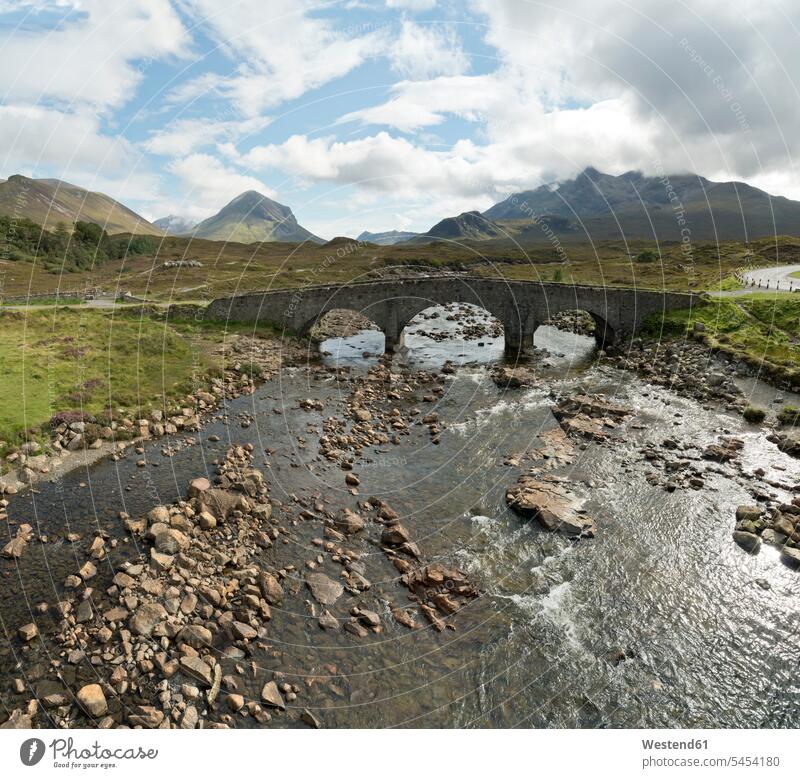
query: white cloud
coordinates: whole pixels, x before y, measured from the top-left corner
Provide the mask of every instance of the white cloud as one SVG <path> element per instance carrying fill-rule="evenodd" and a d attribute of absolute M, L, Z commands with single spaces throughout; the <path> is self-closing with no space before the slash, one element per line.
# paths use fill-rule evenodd
<path fill-rule="evenodd" d="M 403 9 L 413 11 L 421 11 L 433 9 L 436 5 L 436 0 L 386 0 L 386 7 L 393 9 Z"/>
<path fill-rule="evenodd" d="M 252 119 L 237 121 L 217 121 L 201 119 L 184 119 L 175 121 L 164 128 L 151 133 L 151 138 L 146 144 L 147 151 L 160 155 L 177 156 L 184 156 L 196 150 L 214 144 L 226 149 L 230 148 L 230 144 L 266 127 L 272 121 L 267 117 L 259 117 Z"/>
<path fill-rule="evenodd" d="M 338 122 L 359 121 L 364 124 L 373 124 L 390 126 L 407 132 L 443 122 L 448 114 L 472 121 L 486 121 L 510 103 L 519 99 L 518 91 L 512 84 L 494 75 L 441 77 L 426 81 L 402 81 L 392 87 L 392 99 L 382 104 L 346 114 Z"/>
<path fill-rule="evenodd" d="M 19 170 L 56 169 L 65 177 L 72 171 L 114 170 L 119 173 L 135 165 L 137 157 L 133 148 L 125 139 L 105 136 L 100 131 L 98 119 L 90 113 L 72 114 L 36 106 L 9 105 L 0 107 L 0 159 L 5 172 L 15 172 Z"/>
<path fill-rule="evenodd" d="M 25 10 L 31 12 L 39 12 L 46 9 L 57 8 L 77 8 L 80 4 L 80 0 L 0 0 L 0 13 L 8 13 L 12 11 L 18 11 Z"/>
<path fill-rule="evenodd" d="M 427 79 L 442 75 L 460 75 L 469 68 L 469 61 L 453 28 L 449 26 L 420 25 L 405 19 L 401 25 L 400 35 L 391 47 L 389 57 L 392 68 L 404 78 L 418 80 Z"/>
<path fill-rule="evenodd" d="M 200 83 L 204 91 L 213 90 L 231 100 L 242 113 L 251 117 L 260 114 L 264 109 L 301 96 L 308 91 L 346 74 L 380 51 L 383 39 L 381 32 L 367 30 L 363 34 L 358 27 L 352 33 L 338 30 L 332 21 L 311 15 L 322 6 L 315 0 L 273 0 L 268 4 L 255 0 L 243 0 L 230 4 L 221 5 L 214 0 L 186 0 L 193 15 L 206 26 L 222 48 L 237 64 L 235 73 L 228 77 L 204 75 Z"/>
<path fill-rule="evenodd" d="M 346 190 L 337 194 L 337 204 L 347 193 L 347 201 L 352 208 L 371 208 L 382 204 L 403 202 L 406 207 L 424 210 L 426 222 L 434 214 L 449 215 L 447 208 L 471 209 L 490 206 L 494 200 L 497 174 L 485 149 L 464 140 L 443 151 L 423 149 L 406 139 L 393 137 L 384 131 L 373 136 L 344 142 L 329 138 L 310 139 L 301 135 L 292 136 L 283 143 L 257 147 L 242 158 L 241 163 L 252 169 L 278 170 L 307 184 L 331 183 Z"/>
<path fill-rule="evenodd" d="M 639 143 L 638 164 L 646 169 L 654 143 L 668 168 L 701 172 L 728 171 L 726 177 L 758 175 L 764 170 L 793 164 L 800 139 L 785 129 L 796 126 L 800 115 L 800 51 L 796 44 L 796 30 L 779 5 L 743 0 L 732 15 L 721 0 L 703 0 L 681 8 L 655 0 L 644 0 L 634 6 L 620 0 L 566 0 L 556 6 L 508 0 L 473 0 L 473 6 L 489 21 L 485 40 L 497 49 L 502 61 L 502 76 L 523 85 L 526 93 L 549 106 L 588 105 L 610 100 L 626 107 L 616 122 L 622 131 L 630 130 L 630 122 L 647 130 L 649 143 Z M 600 144 L 592 143 L 594 151 L 603 151 Z M 515 105 L 508 114 L 521 115 Z"/>
<path fill-rule="evenodd" d="M 80 103 L 103 109 L 125 103 L 145 75 L 135 64 L 139 60 L 186 54 L 189 42 L 188 35 L 168 0 L 132 0 L 123 4 L 109 3 L 102 0 L 83 0 L 78 6 L 81 11 L 54 29 L 7 28 L 0 49 L 0 93 L 9 101 L 33 103 L 51 101 L 67 104 Z"/>

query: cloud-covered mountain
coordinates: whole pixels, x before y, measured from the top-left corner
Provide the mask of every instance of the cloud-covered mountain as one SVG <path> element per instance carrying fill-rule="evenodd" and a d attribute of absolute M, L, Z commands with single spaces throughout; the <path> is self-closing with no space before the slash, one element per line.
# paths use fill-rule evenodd
<path fill-rule="evenodd" d="M 195 237 L 204 239 L 246 243 L 269 241 L 302 242 L 307 240 L 316 243 L 322 243 L 322 240 L 298 224 L 293 212 L 289 207 L 276 202 L 258 192 L 251 190 L 240 194 L 213 216 L 199 223 L 193 228 L 192 233 Z"/>
<path fill-rule="evenodd" d="M 27 218 L 52 231 L 61 221 L 69 230 L 74 221 L 84 221 L 99 224 L 110 234 L 127 232 L 142 234 L 162 234 L 159 229 L 141 216 L 107 195 L 87 190 L 72 184 L 54 179 L 36 179 L 18 175 L 13 175 L 0 184 L 0 214 Z"/>
<path fill-rule="evenodd" d="M 648 177 L 634 171 L 617 176 L 602 173 L 590 167 L 572 180 L 516 193 L 485 211 L 483 215 L 488 219 L 514 222 L 514 231 L 532 239 L 546 231 L 596 239 L 637 238 L 665 240 L 700 239 L 740 240 L 777 234 L 800 234 L 800 203 L 780 196 L 775 196 L 742 182 L 714 182 L 695 174 L 674 175 L 667 177 Z"/>

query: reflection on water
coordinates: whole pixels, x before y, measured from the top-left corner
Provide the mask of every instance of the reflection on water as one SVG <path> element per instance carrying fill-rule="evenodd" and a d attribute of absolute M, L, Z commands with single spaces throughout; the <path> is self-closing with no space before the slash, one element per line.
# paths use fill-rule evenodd
<path fill-rule="evenodd" d="M 405 329 L 398 354 L 403 363 L 415 368 L 435 368 L 449 361 L 455 366 L 478 365 L 500 362 L 504 357 L 504 337 L 492 334 L 496 323 L 489 313 L 475 306 L 465 304 L 457 306 L 433 306 L 413 319 Z M 534 337 L 534 348 L 548 352 L 547 356 L 541 363 L 543 368 L 555 368 L 559 371 L 584 367 L 596 357 L 596 344 L 594 338 L 543 325 L 538 328 Z M 349 337 L 328 339 L 319 344 L 323 362 L 331 366 L 368 366 L 376 363 L 384 351 L 384 336 L 379 330 L 363 330 Z M 466 312 L 468 325 L 461 319 L 452 320 L 454 310 L 456 317 Z M 485 334 L 475 335 L 482 329 Z"/>

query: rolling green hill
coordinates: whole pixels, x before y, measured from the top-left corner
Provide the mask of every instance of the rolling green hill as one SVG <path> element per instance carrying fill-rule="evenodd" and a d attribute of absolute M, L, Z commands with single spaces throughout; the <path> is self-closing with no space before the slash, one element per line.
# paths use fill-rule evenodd
<path fill-rule="evenodd" d="M 161 231 L 140 215 L 105 194 L 90 191 L 69 183 L 53 179 L 34 179 L 19 175 L 13 175 L 0 184 L 0 215 L 12 218 L 26 218 L 52 231 L 62 222 L 70 232 L 75 221 L 89 222 L 99 225 L 109 234 L 124 233 L 161 235 Z"/>

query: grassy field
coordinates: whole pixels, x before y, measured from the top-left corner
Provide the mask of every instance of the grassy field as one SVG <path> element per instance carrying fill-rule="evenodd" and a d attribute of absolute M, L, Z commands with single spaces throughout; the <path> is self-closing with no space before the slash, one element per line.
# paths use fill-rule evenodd
<path fill-rule="evenodd" d="M 93 415 L 104 415 L 108 410 L 144 413 L 154 408 L 163 408 L 165 401 L 185 395 L 212 371 L 219 369 L 211 355 L 212 347 L 221 341 L 221 336 L 191 322 L 168 323 L 117 311 L 112 313 L 86 308 L 65 307 L 48 310 L 0 312 L 0 362 L 4 366 L 0 378 L 0 440 L 6 441 L 3 449 L 19 440 L 26 430 L 35 435 L 46 428 L 54 413 L 70 410 L 84 411 Z"/>
<path fill-rule="evenodd" d="M 763 266 L 800 261 L 800 240 L 793 238 L 765 239 L 746 245 L 738 242 L 693 244 L 690 255 L 677 243 L 656 244 L 644 241 L 533 243 L 522 246 L 507 240 L 403 246 L 377 246 L 339 238 L 323 246 L 271 243 L 246 245 L 184 238 L 164 237 L 153 256 L 144 255 L 106 261 L 87 271 L 64 273 L 49 271 L 42 262 L 0 259 L 0 293 L 8 296 L 81 289 L 93 285 L 118 294 L 129 292 L 138 297 L 161 301 L 194 299 L 207 300 L 220 296 L 263 289 L 285 288 L 362 279 L 391 268 L 415 267 L 422 270 L 461 269 L 477 275 L 526 280 L 539 280 L 685 290 L 737 288 L 733 272 L 744 265 Z M 203 267 L 167 267 L 163 264 L 183 260 L 199 261 Z"/>
<path fill-rule="evenodd" d="M 30 297 L 24 303 L 19 300 L 5 301 L 0 301 L 0 307 L 12 308 L 27 307 L 62 306 L 78 306 L 86 304 L 86 300 L 77 298 L 55 296 L 49 297 Z"/>
<path fill-rule="evenodd" d="M 715 298 L 691 311 L 674 311 L 667 314 L 664 320 L 653 321 L 648 324 L 647 333 L 651 336 L 678 335 L 694 331 L 694 322 L 701 322 L 705 328 L 703 336 L 709 343 L 760 368 L 773 377 L 800 387 L 800 295 L 788 293 L 777 294 L 755 294 L 736 297 Z"/>

